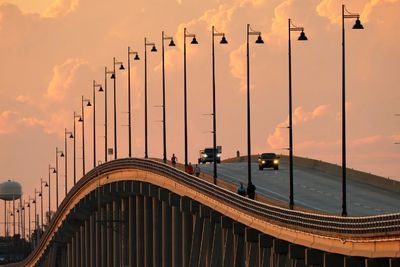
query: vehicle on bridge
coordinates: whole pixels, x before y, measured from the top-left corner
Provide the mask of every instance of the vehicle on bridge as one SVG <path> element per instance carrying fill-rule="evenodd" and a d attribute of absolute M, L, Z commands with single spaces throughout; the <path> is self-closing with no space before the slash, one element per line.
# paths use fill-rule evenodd
<path fill-rule="evenodd" d="M 258 159 L 259 165 L 259 170 L 263 170 L 265 168 L 274 168 L 274 170 L 278 170 L 279 168 L 279 158 L 281 158 L 274 153 L 264 153 L 260 155 Z"/>
<path fill-rule="evenodd" d="M 214 152 L 213 154 L 214 149 L 212 148 L 205 148 L 204 150 L 200 150 L 199 154 L 198 163 L 200 164 L 204 164 L 208 162 L 212 163 L 213 161 L 214 163 Z M 221 162 L 221 158 L 222 148 L 221 146 L 217 146 L 215 153 L 216 158 L 216 162 L 219 163 Z"/>

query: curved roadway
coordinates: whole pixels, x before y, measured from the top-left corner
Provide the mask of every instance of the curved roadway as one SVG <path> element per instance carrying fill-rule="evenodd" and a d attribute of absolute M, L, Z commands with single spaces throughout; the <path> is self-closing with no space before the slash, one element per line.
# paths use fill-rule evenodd
<path fill-rule="evenodd" d="M 301 166 L 294 166 L 294 198 L 295 206 L 301 206 L 305 208 L 340 215 L 341 211 L 342 196 L 341 192 L 342 188 L 341 177 Z M 400 194 L 374 187 L 370 185 L 348 180 L 347 183 L 347 206 L 348 216 L 362 216 L 383 214 L 400 212 Z M 257 188 L 256 193 L 264 195 L 266 197 L 285 202 L 288 202 L 289 196 L 289 170 L 287 161 L 281 162 L 279 170 L 267 169 L 260 171 L 256 162 L 252 162 L 252 181 Z M 235 163 L 224 163 L 218 164 L 218 178 L 231 182 L 238 185 L 240 181 L 247 185 L 247 162 L 237 162 Z M 200 165 L 202 171 L 213 176 L 213 164 Z"/>

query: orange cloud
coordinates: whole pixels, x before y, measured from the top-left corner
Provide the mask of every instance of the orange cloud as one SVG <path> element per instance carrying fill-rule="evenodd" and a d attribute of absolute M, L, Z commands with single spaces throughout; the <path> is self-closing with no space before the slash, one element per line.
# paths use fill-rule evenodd
<path fill-rule="evenodd" d="M 350 142 L 354 145 L 368 145 L 375 144 L 382 141 L 385 138 L 381 135 L 371 135 L 373 136 L 369 136 L 356 139 L 355 139 Z"/>
<path fill-rule="evenodd" d="M 46 9 L 42 16 L 46 18 L 62 17 L 65 16 L 74 11 L 78 8 L 79 4 L 79 0 L 55 0 L 51 6 Z"/>
<path fill-rule="evenodd" d="M 246 49 L 246 45 L 242 44 L 235 50 L 230 53 L 229 58 L 229 63 L 231 74 L 236 78 L 240 80 L 240 89 L 244 90 L 246 85 L 246 68 L 245 61 Z"/>
<path fill-rule="evenodd" d="M 44 122 L 36 118 L 32 117 L 25 117 L 21 116 L 21 114 L 17 112 L 9 110 L 7 110 L 0 113 L 0 134 L 11 134 L 19 131 L 18 129 L 25 126 L 29 127 L 38 126 L 38 125 L 43 126 Z"/>

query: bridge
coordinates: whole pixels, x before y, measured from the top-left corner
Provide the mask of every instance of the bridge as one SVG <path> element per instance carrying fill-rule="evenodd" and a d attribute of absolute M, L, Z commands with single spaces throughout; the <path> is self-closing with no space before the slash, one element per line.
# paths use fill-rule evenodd
<path fill-rule="evenodd" d="M 218 266 L 382 266 L 400 266 L 400 214 L 396 213 L 359 217 L 346 217 L 299 210 L 292 210 L 276 205 L 251 200 L 221 186 L 217 186 L 203 179 L 192 176 L 180 170 L 154 160 L 131 158 L 126 158 L 107 162 L 93 169 L 77 182 L 60 205 L 49 226 L 32 253 L 23 262 L 9 266 Z"/>

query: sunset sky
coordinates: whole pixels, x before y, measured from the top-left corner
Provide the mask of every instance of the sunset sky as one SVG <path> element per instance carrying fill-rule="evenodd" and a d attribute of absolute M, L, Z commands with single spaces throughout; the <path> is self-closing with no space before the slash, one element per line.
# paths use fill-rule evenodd
<path fill-rule="evenodd" d="M 47 179 L 48 164 L 55 165 L 55 148 L 64 149 L 64 127 L 71 131 L 73 127 L 73 111 L 80 113 L 81 97 L 92 98 L 92 81 L 104 84 L 104 67 L 112 68 L 113 56 L 126 64 L 128 46 L 139 53 L 141 60 L 132 62 L 133 153 L 135 157 L 144 157 L 144 36 L 157 45 L 158 53 L 148 53 L 149 157 L 162 157 L 162 105 L 161 30 L 175 39 L 177 47 L 166 47 L 166 73 L 167 147 L 168 159 L 175 152 L 179 162 L 183 162 L 183 27 L 196 34 L 199 45 L 188 45 L 188 64 L 189 160 L 196 163 L 199 149 L 212 146 L 212 117 L 208 115 L 212 112 L 211 27 L 225 33 L 229 44 L 221 45 L 216 41 L 217 141 L 223 148 L 223 159 L 234 156 L 237 150 L 246 155 L 246 24 L 250 23 L 254 29 L 262 32 L 265 45 L 255 45 L 253 36 L 251 46 L 251 68 L 252 150 L 254 154 L 268 151 L 287 154 L 288 140 L 288 67 L 287 19 L 291 18 L 296 26 L 304 26 L 309 42 L 297 42 L 298 33 L 292 33 L 293 106 L 294 114 L 294 154 L 341 164 L 341 0 L 135 0 L 104 1 L 94 0 L 0 0 L 0 182 L 10 179 L 22 182 L 24 194 L 32 196 L 34 188 L 40 188 L 40 178 Z M 345 3 L 349 11 L 360 14 L 365 30 L 351 30 L 355 20 L 346 20 L 347 81 L 347 117 L 348 167 L 365 171 L 400 180 L 400 145 L 395 145 L 400 139 L 400 114 L 399 66 L 400 58 L 400 0 L 353 0 Z M 117 80 L 119 157 L 127 157 L 127 71 L 117 71 Z M 98 160 L 103 160 L 104 128 L 104 95 L 99 92 L 96 96 Z M 92 109 L 86 108 L 86 139 L 87 171 L 92 167 Z M 108 80 L 109 90 L 109 147 L 113 146 L 112 80 Z M 78 174 L 81 174 L 81 128 L 77 123 L 77 136 Z M 60 159 L 60 196 L 64 196 L 64 162 Z M 72 139 L 68 140 L 69 163 L 72 163 Z M 72 164 L 69 165 L 69 189 L 72 184 Z"/>

